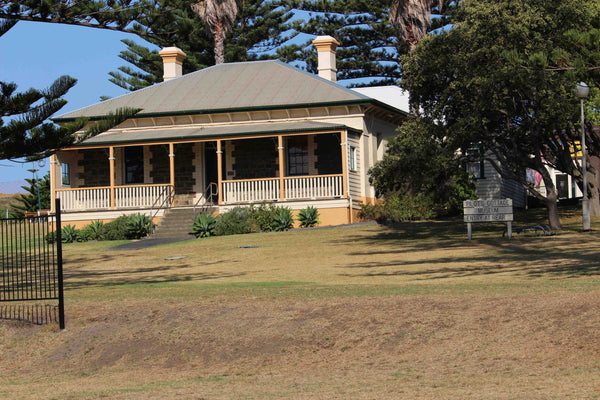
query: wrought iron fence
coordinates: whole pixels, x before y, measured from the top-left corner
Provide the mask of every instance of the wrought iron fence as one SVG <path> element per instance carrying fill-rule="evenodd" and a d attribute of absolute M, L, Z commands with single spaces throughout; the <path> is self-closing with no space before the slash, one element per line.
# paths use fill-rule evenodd
<path fill-rule="evenodd" d="M 57 320 L 61 329 L 65 328 L 62 257 L 60 210 L 60 201 L 56 199 L 56 213 L 42 216 L 29 216 L 22 219 L 10 218 L 0 218 L 0 261 L 1 265 L 0 280 L 0 302 L 9 303 L 0 307 L 0 318 L 24 320 L 35 323 L 43 323 Z M 36 302 L 56 300 L 55 312 L 45 304 L 26 305 L 22 302 Z"/>

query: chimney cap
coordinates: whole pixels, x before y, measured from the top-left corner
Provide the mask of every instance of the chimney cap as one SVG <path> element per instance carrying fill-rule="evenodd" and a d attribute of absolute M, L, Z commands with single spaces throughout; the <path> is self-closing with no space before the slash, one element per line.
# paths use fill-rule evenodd
<path fill-rule="evenodd" d="M 318 51 L 328 51 L 335 52 L 336 48 L 341 44 L 336 39 L 331 36 L 327 35 L 323 35 L 315 38 L 312 42 L 314 44 Z"/>
<path fill-rule="evenodd" d="M 166 81 L 182 76 L 183 72 L 182 67 L 183 61 L 186 55 L 182 50 L 176 47 L 167 47 L 158 52 L 162 58 L 163 62 L 163 80 Z"/>
<path fill-rule="evenodd" d="M 166 47 L 159 51 L 159 55 L 164 59 L 167 57 L 176 57 L 174 58 L 176 59 L 171 62 L 177 62 L 181 63 L 186 56 L 186 53 L 181 50 L 180 48 L 176 47 Z"/>

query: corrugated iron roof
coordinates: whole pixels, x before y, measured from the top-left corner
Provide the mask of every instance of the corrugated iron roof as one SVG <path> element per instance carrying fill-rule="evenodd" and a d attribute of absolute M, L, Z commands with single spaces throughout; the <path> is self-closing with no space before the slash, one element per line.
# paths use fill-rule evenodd
<path fill-rule="evenodd" d="M 216 137 L 237 136 L 248 134 L 265 134 L 311 132 L 338 130 L 354 130 L 344 125 L 312 121 L 301 121 L 299 122 L 280 122 L 204 127 L 181 127 L 154 129 L 148 129 L 137 131 L 113 132 L 109 131 L 86 140 L 78 145 L 114 144 L 125 143 L 142 143 L 146 142 L 170 140 L 176 141 L 181 140 Z"/>
<path fill-rule="evenodd" d="M 54 120 L 58 122 L 84 116 L 89 117 L 101 117 L 116 109 L 124 107 L 142 108 L 138 116 L 157 115 L 169 115 L 255 109 L 334 104 L 370 103 L 372 99 L 335 83 L 275 60 L 220 64 L 133 92 L 58 116 Z"/>

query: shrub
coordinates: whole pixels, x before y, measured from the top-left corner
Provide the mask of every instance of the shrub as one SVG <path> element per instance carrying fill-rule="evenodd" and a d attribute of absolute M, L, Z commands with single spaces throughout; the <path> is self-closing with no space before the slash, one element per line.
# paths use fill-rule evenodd
<path fill-rule="evenodd" d="M 197 238 L 199 237 L 203 238 L 204 237 L 215 236 L 216 220 L 212 215 L 204 214 L 199 214 L 194 220 L 192 226 L 192 232 Z"/>
<path fill-rule="evenodd" d="M 104 236 L 106 232 L 106 227 L 102 220 L 95 220 L 90 223 L 83 231 L 85 236 L 86 234 L 89 239 L 87 240 L 100 240 L 104 239 Z"/>
<path fill-rule="evenodd" d="M 300 211 L 298 215 L 298 219 L 300 223 L 300 227 L 311 227 L 315 226 L 319 224 L 318 217 L 319 219 L 319 214 L 317 209 L 309 205 L 308 207 Z"/>
<path fill-rule="evenodd" d="M 65 225 L 61 230 L 61 236 L 62 240 L 60 240 L 64 243 L 72 243 L 77 240 L 78 232 L 78 231 L 74 226 L 70 225 Z"/>
<path fill-rule="evenodd" d="M 394 194 L 388 197 L 385 202 L 383 208 L 385 218 L 394 222 L 406 221 L 433 218 L 437 216 L 435 209 L 435 204 L 432 196 L 418 193 L 420 194 L 412 196 L 408 194 L 401 195 L 397 194 Z"/>
<path fill-rule="evenodd" d="M 252 211 L 250 208 L 242 207 L 235 207 L 219 216 L 216 221 L 215 232 L 216 236 L 251 233 L 260 231 L 256 223 L 252 217 Z"/>
<path fill-rule="evenodd" d="M 363 220 L 375 220 L 382 223 L 386 219 L 384 210 L 382 205 L 363 204 L 359 213 L 357 216 Z"/>
<path fill-rule="evenodd" d="M 273 230 L 275 211 L 276 207 L 270 204 L 268 205 L 263 203 L 257 207 L 252 206 L 251 209 L 252 218 L 254 222 L 260 231 L 269 231 Z"/>
<path fill-rule="evenodd" d="M 277 207 L 277 211 L 274 220 L 274 230 L 279 231 L 284 231 L 292 228 L 294 220 L 290 209 L 286 207 Z"/>
<path fill-rule="evenodd" d="M 151 232 L 154 226 L 153 222 L 151 220 L 148 216 L 144 214 L 137 213 L 129 216 L 126 225 L 126 237 L 129 239 L 139 239 L 148 236 Z"/>
<path fill-rule="evenodd" d="M 107 240 L 123 240 L 127 239 L 127 224 L 130 217 L 123 215 L 116 219 L 104 225 L 105 231 L 104 238 Z"/>

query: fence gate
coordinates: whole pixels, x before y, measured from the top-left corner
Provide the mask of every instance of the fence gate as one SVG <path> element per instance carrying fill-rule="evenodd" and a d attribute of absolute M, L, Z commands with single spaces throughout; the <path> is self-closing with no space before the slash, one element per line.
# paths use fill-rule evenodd
<path fill-rule="evenodd" d="M 0 219 L 0 259 L 1 265 L 0 288 L 0 318 L 21 320 L 39 324 L 51 322 L 58 322 L 61 330 L 65 328 L 62 258 L 60 210 L 60 201 L 56 199 L 56 214 L 29 216 L 23 219 L 7 218 Z M 55 240 L 47 240 L 49 234 L 53 235 L 55 231 Z M 56 300 L 57 304 L 44 304 Z"/>

